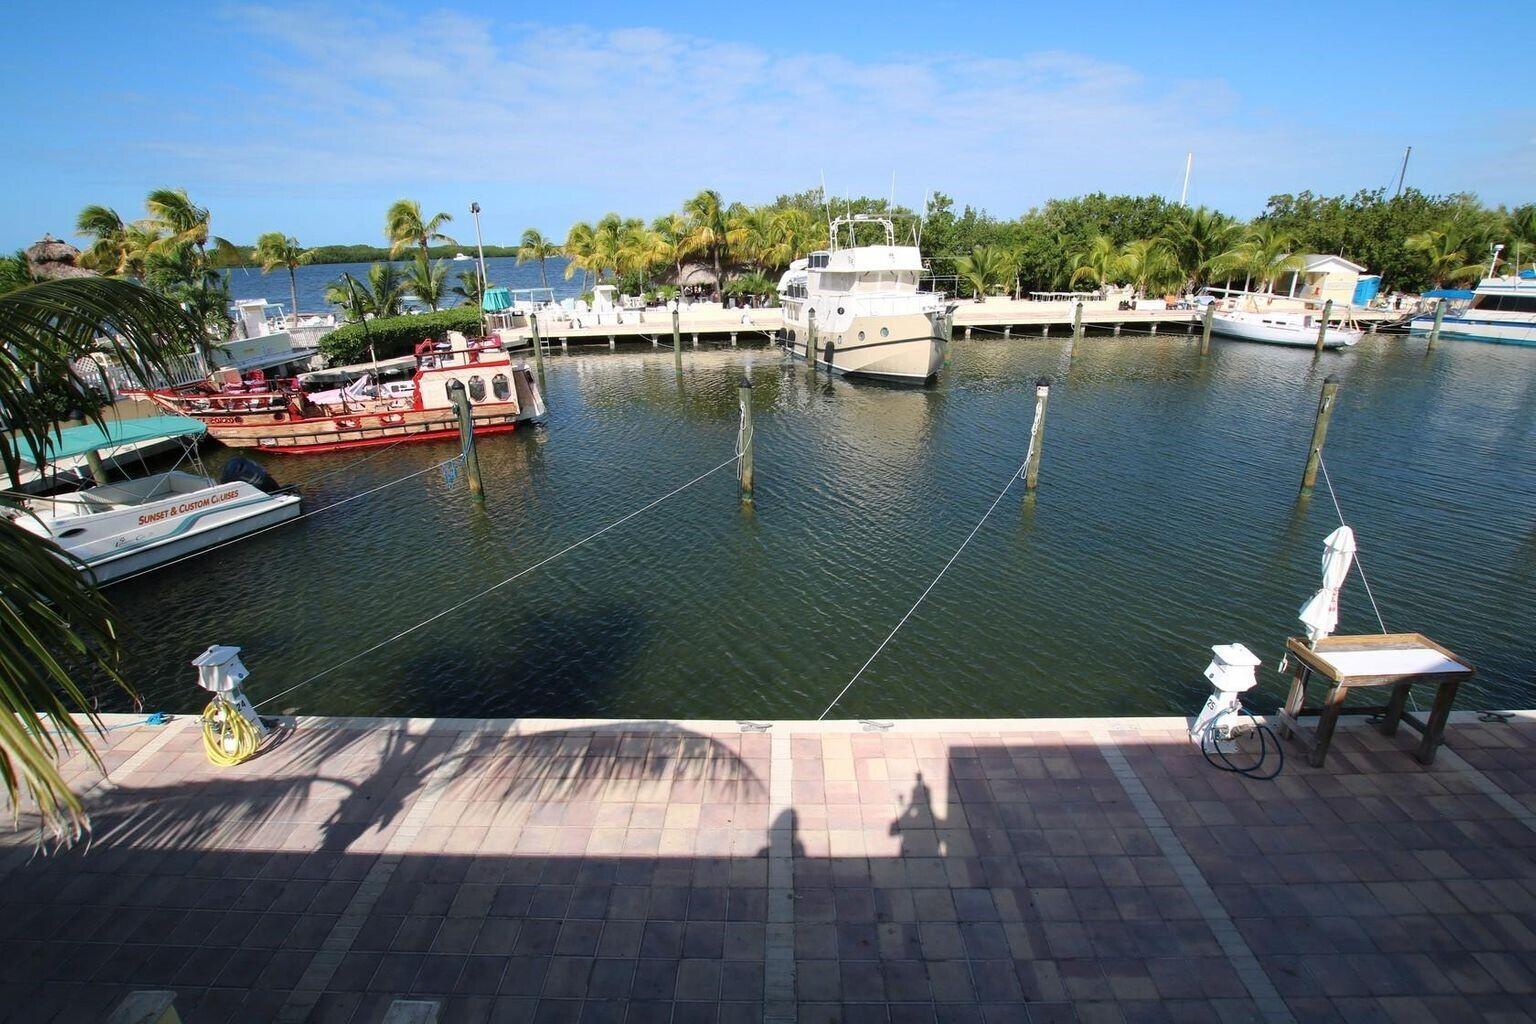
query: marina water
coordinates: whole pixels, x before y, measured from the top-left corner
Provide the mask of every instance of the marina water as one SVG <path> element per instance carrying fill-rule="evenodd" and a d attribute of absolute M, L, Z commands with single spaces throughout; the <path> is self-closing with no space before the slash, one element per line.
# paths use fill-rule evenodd
<path fill-rule="evenodd" d="M 1169 334 L 1087 338 L 1069 365 L 1067 337 L 956 340 L 952 366 L 927 390 L 811 378 L 772 349 L 685 351 L 680 374 L 669 351 L 583 351 L 547 360 L 548 426 L 480 441 L 488 503 L 476 509 L 460 479 L 437 472 L 108 591 L 130 624 L 128 674 L 152 710 L 191 712 L 199 703 L 188 661 L 211 642 L 243 646 L 253 698 L 276 693 L 519 571 L 731 457 L 736 437 L 738 383 L 744 372 L 755 383 L 757 503 L 743 511 L 729 468 L 524 578 L 294 692 L 267 709 L 323 714 L 732 718 L 813 718 L 871 654 L 968 533 L 1024 458 L 1037 375 L 1054 378 L 1039 493 L 1027 501 L 1018 482 L 933 593 L 838 706 L 837 717 L 1019 716 L 1190 713 L 1204 697 L 1208 644 L 1240 640 L 1266 659 L 1252 707 L 1271 711 L 1283 694 L 1275 666 L 1300 604 L 1316 589 L 1322 538 L 1339 522 L 1326 488 L 1298 503 L 1296 492 L 1322 377 L 1333 372 L 1343 383 L 1325 457 L 1389 631 L 1421 631 L 1472 659 L 1480 674 L 1459 698 L 1462 709 L 1536 704 L 1536 349 L 1372 337 L 1343 356 L 1217 341 L 1202 360 L 1196 338 Z M 309 511 L 452 457 L 455 446 L 430 443 L 359 455 L 267 459 L 280 482 L 301 484 Z M 1378 626 L 1357 575 L 1345 587 L 1339 632 L 1374 632 Z"/>

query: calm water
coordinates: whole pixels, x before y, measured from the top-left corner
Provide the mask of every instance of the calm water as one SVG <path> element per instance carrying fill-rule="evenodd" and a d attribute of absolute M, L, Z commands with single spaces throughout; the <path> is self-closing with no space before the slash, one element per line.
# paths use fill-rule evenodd
<path fill-rule="evenodd" d="M 687 353 L 679 376 L 669 354 L 586 354 L 548 361 L 549 424 L 480 444 L 489 501 L 482 512 L 438 472 L 109 592 L 132 623 L 130 675 L 152 708 L 187 712 L 200 704 L 187 661 L 212 641 L 243 646 L 258 700 L 334 664 L 530 564 L 730 457 L 737 427 L 736 384 L 745 371 L 756 385 L 758 496 L 754 512 L 742 512 L 730 468 L 513 584 L 284 698 L 278 706 L 316 714 L 815 717 L 877 646 L 981 516 L 1023 457 L 1037 374 L 1054 375 L 1040 492 L 1027 504 L 1016 484 L 955 566 L 839 707 L 843 716 L 1071 715 L 1190 712 L 1203 700 L 1208 644 L 1241 640 L 1265 658 L 1263 708 L 1282 697 L 1274 666 L 1298 608 L 1316 586 L 1322 539 L 1338 522 L 1325 490 L 1302 505 L 1294 497 L 1322 376 L 1334 371 L 1344 383 L 1326 454 L 1388 628 L 1423 631 L 1471 658 L 1481 671 L 1460 706 L 1536 706 L 1536 350 L 1450 342 L 1426 356 L 1422 341 L 1371 339 L 1343 357 L 1218 341 L 1205 361 L 1183 336 L 1090 338 L 1069 368 L 1064 339 L 956 342 L 953 367 L 928 391 L 808 379 L 768 349 Z M 451 456 L 450 446 L 405 446 L 304 487 L 310 510 Z M 302 483 L 358 458 L 354 455 L 269 459 L 280 481 Z M 1341 632 L 1376 628 L 1364 591 L 1354 576 L 1345 591 Z"/>
<path fill-rule="evenodd" d="M 323 299 L 326 288 L 347 272 L 359 280 L 366 280 L 370 263 L 351 263 L 304 266 L 296 269 L 295 279 L 300 307 L 305 311 L 325 311 L 333 308 Z M 286 308 L 291 305 L 289 277 L 285 269 L 265 275 L 257 268 L 237 268 L 230 271 L 230 292 L 233 299 L 265 298 Z M 511 256 L 486 259 L 486 274 L 491 284 L 514 288 L 542 287 L 539 264 L 533 263 L 519 265 Z M 545 270 L 549 285 L 559 298 L 574 297 L 581 292 L 582 277 L 578 272 L 569 282 L 563 278 L 564 259 L 550 259 Z M 448 288 L 457 286 L 459 271 L 474 271 L 477 265 L 474 261 L 450 261 L 446 262 Z M 445 301 L 450 305 L 459 302 L 459 297 L 450 295 Z M 404 269 L 408 264 L 401 262 L 396 265 Z M 473 248 L 463 250 L 473 256 Z"/>

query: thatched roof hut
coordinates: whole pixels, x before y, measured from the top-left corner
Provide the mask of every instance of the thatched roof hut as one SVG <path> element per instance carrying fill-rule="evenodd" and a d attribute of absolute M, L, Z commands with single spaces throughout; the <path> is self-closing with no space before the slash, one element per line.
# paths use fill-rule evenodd
<path fill-rule="evenodd" d="M 717 287 L 719 283 L 712 266 L 697 262 L 687 262 L 682 265 L 681 272 L 674 274 L 672 283 L 680 287 Z"/>
<path fill-rule="evenodd" d="M 95 276 L 94 272 L 77 265 L 80 250 L 68 242 L 54 238 L 48 233 L 43 238 L 23 251 L 35 277 L 47 280 L 76 277 Z"/>

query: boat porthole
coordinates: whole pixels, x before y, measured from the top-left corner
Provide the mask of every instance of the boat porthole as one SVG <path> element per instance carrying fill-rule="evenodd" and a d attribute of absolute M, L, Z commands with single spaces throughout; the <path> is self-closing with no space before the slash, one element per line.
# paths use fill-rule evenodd
<path fill-rule="evenodd" d="M 857 337 L 859 341 L 864 341 L 866 336 L 864 331 L 859 331 Z"/>
<path fill-rule="evenodd" d="M 889 329 L 885 327 L 882 327 L 880 333 L 881 337 L 889 337 Z"/>
<path fill-rule="evenodd" d="M 282 422 L 285 418 L 285 414 L 281 412 L 277 412 L 279 413 L 274 413 L 272 418 L 276 422 Z"/>
<path fill-rule="evenodd" d="M 837 315 L 844 315 L 845 310 L 842 306 L 837 309 Z"/>
<path fill-rule="evenodd" d="M 791 329 L 789 332 L 789 340 L 792 342 L 797 340 L 797 334 L 795 330 Z"/>

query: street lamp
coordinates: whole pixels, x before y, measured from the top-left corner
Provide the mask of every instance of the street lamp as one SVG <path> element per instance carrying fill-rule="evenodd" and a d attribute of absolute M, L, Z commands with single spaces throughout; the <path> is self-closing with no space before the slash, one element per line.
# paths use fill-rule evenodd
<path fill-rule="evenodd" d="M 478 202 L 471 202 L 470 209 L 474 219 L 477 240 L 478 266 L 483 300 L 483 296 L 488 287 L 485 269 L 485 261 L 479 216 L 481 208 Z"/>

